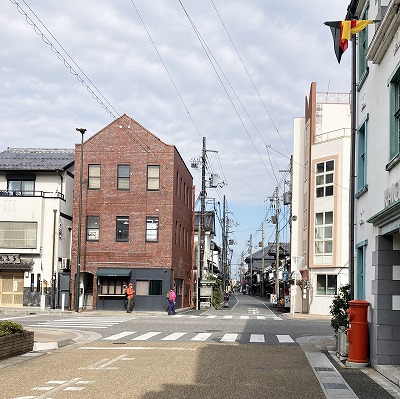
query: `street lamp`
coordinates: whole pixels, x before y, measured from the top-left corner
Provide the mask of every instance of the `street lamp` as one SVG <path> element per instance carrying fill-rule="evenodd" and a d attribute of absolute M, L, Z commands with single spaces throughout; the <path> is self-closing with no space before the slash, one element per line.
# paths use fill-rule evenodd
<path fill-rule="evenodd" d="M 75 282 L 75 311 L 79 313 L 79 306 L 80 284 L 80 265 L 81 245 L 81 241 L 82 207 L 82 184 L 83 180 L 82 176 L 83 172 L 83 144 L 84 134 L 87 130 L 83 128 L 76 128 L 76 132 L 77 131 L 81 133 L 81 143 L 80 166 L 80 187 L 78 219 L 78 235 L 77 258 L 77 266 Z"/>

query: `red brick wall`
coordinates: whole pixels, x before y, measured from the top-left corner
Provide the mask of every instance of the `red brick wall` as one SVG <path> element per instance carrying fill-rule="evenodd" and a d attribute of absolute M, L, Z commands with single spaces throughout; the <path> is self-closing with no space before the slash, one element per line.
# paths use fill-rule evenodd
<path fill-rule="evenodd" d="M 187 284 L 191 276 L 192 263 L 192 192 L 193 178 L 175 147 L 164 143 L 132 119 L 124 115 L 84 142 L 83 171 L 81 264 L 81 272 L 89 272 L 95 274 L 98 267 L 138 268 L 148 267 L 155 268 L 173 268 L 175 278 L 183 278 Z M 71 277 L 74 281 L 76 269 L 80 172 L 80 145 L 76 145 L 75 153 L 74 210 Z M 86 215 L 100 216 L 100 237 L 98 242 L 86 242 Z M 101 164 L 101 188 L 97 190 L 87 190 L 87 182 L 88 164 Z M 145 241 L 146 225 L 146 216 L 159 216 L 159 238 L 157 243 Z M 130 191 L 117 190 L 117 164 L 130 165 Z M 160 191 L 147 191 L 147 165 L 160 165 Z M 129 242 L 116 242 L 116 216 L 129 216 Z M 189 245 L 175 244 L 175 224 L 183 226 L 189 233 Z M 176 184 L 177 173 L 188 188 L 191 201 L 186 201 L 184 197 L 177 195 Z M 92 286 L 96 291 L 96 283 Z"/>

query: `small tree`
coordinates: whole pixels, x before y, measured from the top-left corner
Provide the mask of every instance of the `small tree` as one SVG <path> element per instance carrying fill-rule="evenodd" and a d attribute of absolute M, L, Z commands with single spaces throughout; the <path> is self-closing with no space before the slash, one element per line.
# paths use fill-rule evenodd
<path fill-rule="evenodd" d="M 350 286 L 351 285 L 347 284 L 340 287 L 338 295 L 335 296 L 330 307 L 330 314 L 333 316 L 331 320 L 331 326 L 334 330 L 336 335 L 339 328 L 342 327 L 348 328 L 349 326 L 348 316 L 347 309 L 349 308 L 350 292 Z"/>

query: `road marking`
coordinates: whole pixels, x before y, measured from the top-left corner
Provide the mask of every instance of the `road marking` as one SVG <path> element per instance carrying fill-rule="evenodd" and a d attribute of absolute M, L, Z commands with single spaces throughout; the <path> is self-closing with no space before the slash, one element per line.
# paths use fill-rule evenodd
<path fill-rule="evenodd" d="M 186 334 L 185 332 L 175 332 L 177 333 L 173 333 L 161 339 L 162 340 L 169 341 L 173 341 L 178 339 Z"/>
<path fill-rule="evenodd" d="M 212 315 L 205 317 L 208 319 L 215 318 L 218 316 L 214 315 Z"/>
<path fill-rule="evenodd" d="M 150 332 L 146 333 L 134 338 L 132 338 L 133 341 L 146 340 L 147 340 L 157 335 L 161 334 L 161 332 Z"/>
<path fill-rule="evenodd" d="M 288 335 L 276 335 L 276 336 L 278 339 L 280 343 L 294 343 L 294 340 Z"/>
<path fill-rule="evenodd" d="M 81 347 L 77 349 L 84 350 L 126 350 L 124 351 L 131 350 L 153 350 L 180 351 L 196 351 L 199 349 L 195 348 L 191 348 L 173 347 L 131 347 L 127 346 L 121 347 L 114 347 L 116 346 L 110 347 L 94 347 L 84 346 L 86 347 Z"/>
<path fill-rule="evenodd" d="M 233 317 L 233 315 L 227 315 L 222 317 L 224 318 L 222 319 L 232 319 Z"/>
<path fill-rule="evenodd" d="M 112 364 L 126 357 L 125 353 L 112 359 L 103 359 L 88 366 L 79 368 L 81 370 L 114 370 L 119 368 L 117 367 L 108 367 Z"/>
<path fill-rule="evenodd" d="M 203 342 L 207 340 L 212 334 L 213 333 L 198 333 L 198 334 L 190 340 L 195 341 L 203 341 Z"/>
<path fill-rule="evenodd" d="M 135 331 L 125 331 L 120 333 L 112 335 L 103 339 L 104 340 L 108 340 L 112 341 L 113 340 L 117 340 L 119 339 L 127 336 L 136 333 Z"/>
<path fill-rule="evenodd" d="M 263 334 L 251 334 L 249 343 L 250 342 L 255 343 L 265 343 L 265 338 Z"/>
<path fill-rule="evenodd" d="M 256 319 L 259 320 L 266 320 L 266 317 L 264 316 L 256 316 Z"/>
<path fill-rule="evenodd" d="M 240 316 L 240 319 L 244 319 L 248 320 L 249 318 L 249 316 Z"/>
<path fill-rule="evenodd" d="M 235 342 L 238 336 L 238 334 L 223 334 L 225 335 L 221 338 L 221 342 Z"/>

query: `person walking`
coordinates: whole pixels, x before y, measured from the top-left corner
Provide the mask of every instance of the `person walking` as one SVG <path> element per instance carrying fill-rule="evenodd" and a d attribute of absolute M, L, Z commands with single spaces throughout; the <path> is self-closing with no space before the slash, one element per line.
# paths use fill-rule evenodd
<path fill-rule="evenodd" d="M 168 315 L 174 315 L 175 313 L 175 306 L 176 294 L 174 289 L 171 289 L 169 295 L 168 301 L 169 301 Z"/>
<path fill-rule="evenodd" d="M 127 299 L 127 313 L 131 313 L 132 312 L 134 303 L 133 302 L 134 293 L 133 284 L 131 283 L 129 283 L 126 291 Z"/>

